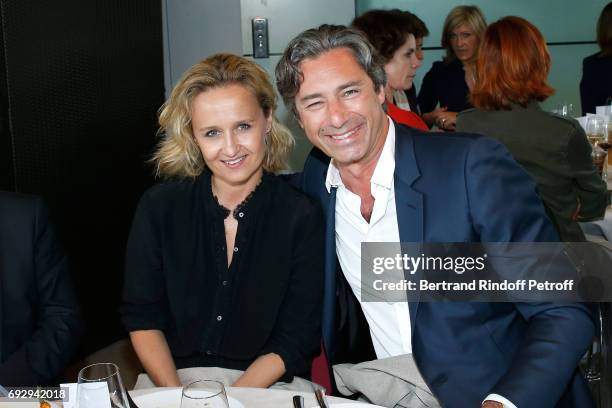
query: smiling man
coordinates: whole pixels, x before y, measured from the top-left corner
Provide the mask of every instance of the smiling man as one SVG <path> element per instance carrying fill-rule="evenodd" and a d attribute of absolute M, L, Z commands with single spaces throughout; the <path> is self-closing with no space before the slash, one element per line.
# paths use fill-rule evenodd
<path fill-rule="evenodd" d="M 289 43 L 276 69 L 277 86 L 286 104 L 294 113 L 315 148 L 307 160 L 298 183 L 303 190 L 319 198 L 327 214 L 326 263 L 323 326 L 324 346 L 331 364 L 405 355 L 411 355 L 423 379 L 443 407 L 492 407 L 593 406 L 588 390 L 576 367 L 593 336 L 593 323 L 589 310 L 581 304 L 441 303 L 412 303 L 357 302 L 361 297 L 361 242 L 508 242 L 557 241 L 557 236 L 536 193 L 535 184 L 511 157 L 504 147 L 489 139 L 470 135 L 433 137 L 394 123 L 383 111 L 385 73 L 362 34 L 346 27 L 325 25 L 302 33 Z"/>

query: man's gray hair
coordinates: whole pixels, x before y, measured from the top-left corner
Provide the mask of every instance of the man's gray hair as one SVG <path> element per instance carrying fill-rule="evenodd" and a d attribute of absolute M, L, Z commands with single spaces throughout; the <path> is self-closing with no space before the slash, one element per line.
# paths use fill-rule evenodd
<path fill-rule="evenodd" d="M 275 74 L 277 88 L 287 108 L 297 116 L 295 104 L 295 97 L 303 80 L 303 75 L 299 68 L 300 64 L 307 59 L 316 58 L 329 51 L 338 48 L 347 48 L 353 53 L 357 62 L 372 80 L 376 91 L 386 85 L 386 76 L 381 58 L 368 41 L 364 34 L 355 29 L 337 25 L 324 25 L 304 31 L 296 37 L 289 43 L 276 67 Z"/>

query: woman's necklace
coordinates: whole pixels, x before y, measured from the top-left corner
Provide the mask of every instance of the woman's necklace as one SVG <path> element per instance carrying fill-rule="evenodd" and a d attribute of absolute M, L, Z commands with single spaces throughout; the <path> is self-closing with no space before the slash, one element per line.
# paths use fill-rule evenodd
<path fill-rule="evenodd" d="M 463 68 L 465 72 L 465 79 L 467 86 L 471 91 L 476 82 L 475 68 L 471 65 L 467 66 L 468 65 L 464 65 Z"/>

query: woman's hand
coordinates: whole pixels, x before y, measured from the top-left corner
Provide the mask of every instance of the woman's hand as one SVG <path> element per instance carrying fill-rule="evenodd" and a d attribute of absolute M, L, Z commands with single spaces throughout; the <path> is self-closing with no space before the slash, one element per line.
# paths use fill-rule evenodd
<path fill-rule="evenodd" d="M 274 384 L 286 371 L 284 363 L 280 356 L 274 353 L 270 353 L 261 356 L 254 361 L 232 386 L 237 387 L 247 387 L 266 388 Z"/>
<path fill-rule="evenodd" d="M 140 361 L 150 378 L 157 387 L 172 387 L 181 386 L 175 365 L 164 334 L 159 330 L 139 330 L 130 332 L 130 337 L 135 351 L 138 356 Z"/>
<path fill-rule="evenodd" d="M 436 124 L 440 129 L 445 130 L 455 130 L 456 124 L 457 112 L 452 112 L 446 111 L 446 107 L 445 110 L 439 113 L 436 120 Z"/>
<path fill-rule="evenodd" d="M 456 121 L 457 113 L 448 111 L 446 107 L 439 107 L 432 111 L 422 115 L 423 119 L 430 125 L 435 125 L 439 128 L 443 130 L 455 130 Z"/>

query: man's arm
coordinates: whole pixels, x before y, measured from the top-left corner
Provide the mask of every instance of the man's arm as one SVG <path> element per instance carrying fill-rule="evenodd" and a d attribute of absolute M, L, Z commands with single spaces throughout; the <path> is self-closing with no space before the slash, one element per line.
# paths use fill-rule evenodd
<path fill-rule="evenodd" d="M 504 397 L 517 406 L 554 406 L 561 397 L 568 383 L 574 374 L 579 361 L 592 340 L 594 325 L 589 308 L 585 304 L 516 303 L 515 307 L 529 325 L 527 330 L 510 368 L 490 392 Z M 470 202 L 470 211 L 474 225 L 483 242 L 558 242 L 558 236 L 552 224 L 545 214 L 544 208 L 536 192 L 536 184 L 513 159 L 505 147 L 488 138 L 478 138 L 473 144 L 466 162 L 465 174 Z"/>
<path fill-rule="evenodd" d="M 32 386 L 49 382 L 56 378 L 67 364 L 75 350 L 82 331 L 82 325 L 70 278 L 67 260 L 57 241 L 53 227 L 49 223 L 47 211 L 40 199 L 35 199 L 33 220 L 33 261 L 35 282 L 30 283 L 36 286 L 37 299 L 35 330 L 27 342 L 19 349 L 9 356 L 0 366 L 0 383 L 7 385 L 25 385 Z M 5 307 L 4 313 L 16 312 Z"/>

